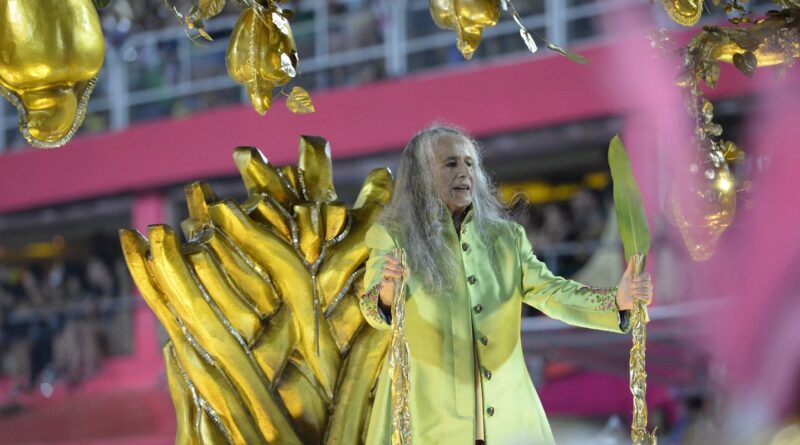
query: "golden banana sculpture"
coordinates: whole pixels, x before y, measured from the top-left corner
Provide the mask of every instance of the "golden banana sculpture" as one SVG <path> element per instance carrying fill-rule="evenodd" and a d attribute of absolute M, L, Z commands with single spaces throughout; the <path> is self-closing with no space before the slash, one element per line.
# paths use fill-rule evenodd
<path fill-rule="evenodd" d="M 387 168 L 370 172 L 352 209 L 337 200 L 332 178 L 329 144 L 322 138 L 305 136 L 301 138 L 298 166 L 273 167 L 256 148 L 239 147 L 233 156 L 250 196 L 240 204 L 216 197 L 208 184 L 199 181 L 185 187 L 190 217 L 180 224 L 188 242 L 182 244 L 168 225 L 150 226 L 147 240 L 134 230 L 121 230 L 120 237 L 127 264 L 139 290 L 171 337 L 164 350 L 170 389 L 178 420 L 176 444 L 361 444 L 371 408 L 371 394 L 390 341 L 388 333 L 368 328 L 359 310 L 357 296 L 363 292 L 361 278 L 368 251 L 363 237 L 391 195 L 392 179 Z"/>
<path fill-rule="evenodd" d="M 19 128 L 26 141 L 35 147 L 48 148 L 61 146 L 69 141 L 83 122 L 88 101 L 104 59 L 104 41 L 97 11 L 91 0 L 2 0 L 0 4 L 0 93 L 17 108 L 19 116 Z"/>

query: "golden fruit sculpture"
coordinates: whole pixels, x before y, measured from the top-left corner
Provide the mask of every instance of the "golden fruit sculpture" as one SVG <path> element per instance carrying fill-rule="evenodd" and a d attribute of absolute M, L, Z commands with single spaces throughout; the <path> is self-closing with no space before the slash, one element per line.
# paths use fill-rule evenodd
<path fill-rule="evenodd" d="M 429 9 L 436 25 L 443 28 L 454 30 L 457 36 L 457 47 L 465 59 L 470 59 L 482 40 L 483 28 L 494 26 L 498 22 L 500 15 L 500 0 L 431 0 Z"/>
<path fill-rule="evenodd" d="M 18 109 L 20 131 L 28 143 L 36 147 L 49 148 L 61 146 L 70 140 L 82 123 L 89 98 L 104 60 L 104 41 L 97 12 L 91 0 L 5 0 L 0 3 L 0 93 Z"/>
<path fill-rule="evenodd" d="M 271 105 L 273 87 L 284 85 L 297 76 L 298 55 L 288 19 L 291 15 L 282 10 L 276 3 L 268 2 L 266 6 L 257 3 L 243 11 L 234 27 L 230 38 L 226 55 L 226 62 L 229 75 L 234 81 L 245 86 L 252 105 L 259 114 L 264 115 Z"/>
<path fill-rule="evenodd" d="M 377 379 L 390 340 L 389 333 L 368 328 L 359 309 L 357 297 L 363 291 L 361 279 L 368 252 L 363 237 L 392 194 L 392 177 L 386 168 L 370 172 L 352 209 L 338 201 L 332 181 L 330 149 L 324 138 L 304 136 L 300 141 L 299 165 L 274 168 L 255 147 L 236 148 L 234 158 L 250 197 L 239 203 L 216 197 L 208 184 L 199 181 L 185 187 L 190 217 L 180 224 L 188 242 L 181 243 L 172 228 L 161 224 L 148 228 L 148 240 L 132 229 L 119 232 L 125 258 L 138 289 L 166 329 L 171 340 L 163 347 L 170 389 L 178 420 L 176 444 L 360 444 L 371 407 L 370 392 Z"/>

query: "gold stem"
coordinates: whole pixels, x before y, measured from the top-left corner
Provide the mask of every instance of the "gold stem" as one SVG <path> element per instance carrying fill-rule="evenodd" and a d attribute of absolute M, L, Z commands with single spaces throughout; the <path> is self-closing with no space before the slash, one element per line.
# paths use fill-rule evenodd
<path fill-rule="evenodd" d="M 392 384 L 391 398 L 392 420 L 391 445 L 411 445 L 411 419 L 408 396 L 410 388 L 409 371 L 409 349 L 404 330 L 405 294 L 405 276 L 395 280 L 392 308 L 392 330 L 389 354 L 389 361 Z M 406 269 L 406 257 L 403 249 L 397 248 L 393 250 L 393 255 L 398 258 L 403 269 Z"/>
<path fill-rule="evenodd" d="M 648 415 L 646 401 L 646 381 L 647 375 L 645 367 L 646 331 L 647 318 L 643 302 L 637 300 L 631 314 L 631 328 L 633 343 L 630 353 L 630 389 L 633 396 L 633 417 L 631 429 L 631 438 L 634 445 L 654 445 L 658 442 L 654 432 L 647 432 L 647 425 Z M 643 271 L 643 256 L 635 255 L 631 260 L 636 261 L 635 268 L 635 276 Z"/>

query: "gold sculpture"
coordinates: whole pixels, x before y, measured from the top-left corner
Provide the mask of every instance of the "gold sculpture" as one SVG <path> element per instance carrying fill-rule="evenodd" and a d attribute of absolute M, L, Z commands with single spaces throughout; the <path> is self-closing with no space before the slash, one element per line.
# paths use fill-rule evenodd
<path fill-rule="evenodd" d="M 752 76 L 757 67 L 778 66 L 779 72 L 792 66 L 800 56 L 800 5 L 790 0 L 773 1 L 783 9 L 770 11 L 763 18 L 753 19 L 752 13 L 737 0 L 725 1 L 725 10 L 734 15 L 730 18 L 731 26 L 707 26 L 697 33 L 685 47 L 679 47 L 663 30 L 655 35 L 654 44 L 667 51 L 679 54 L 684 59 L 684 69 L 677 83 L 684 88 L 689 113 L 695 123 L 695 138 L 690 142 L 696 149 L 696 159 L 674 179 L 668 198 L 669 212 L 672 221 L 679 227 L 689 252 L 694 259 L 700 261 L 709 259 L 713 254 L 717 241 L 726 228 L 731 224 L 736 211 L 737 182 L 731 170 L 731 164 L 741 160 L 744 155 L 733 142 L 721 139 L 722 127 L 713 121 L 715 108 L 704 96 L 700 86 L 702 82 L 714 88 L 720 77 L 720 62 L 731 63 L 745 75 Z M 665 1 L 668 10 L 688 11 L 697 6 L 693 1 Z M 671 13 L 677 22 L 683 23 Z"/>
<path fill-rule="evenodd" d="M 72 138 L 83 121 L 88 101 L 104 59 L 104 41 L 97 12 L 91 0 L 5 0 L 0 3 L 0 93 L 18 109 L 19 129 L 26 141 L 35 147 L 48 148 L 62 146 Z"/>
<path fill-rule="evenodd" d="M 150 226 L 147 240 L 134 230 L 123 230 L 120 234 L 125 257 L 138 289 L 171 336 L 164 350 L 171 394 L 178 418 L 177 444 L 265 444 L 360 444 L 371 407 L 370 395 L 390 342 L 388 333 L 367 327 L 358 307 L 357 296 L 363 292 L 361 278 L 368 253 L 363 236 L 391 195 L 392 180 L 387 168 L 370 172 L 352 209 L 338 201 L 332 180 L 329 144 L 322 137 L 301 137 L 299 165 L 274 168 L 256 148 L 240 147 L 233 156 L 250 196 L 240 204 L 216 197 L 208 184 L 200 182 L 185 187 L 190 218 L 180 223 L 188 242 L 181 244 L 170 226 Z"/>
<path fill-rule="evenodd" d="M 465 59 L 470 59 L 482 40 L 483 28 L 494 26 L 498 22 L 500 15 L 500 0 L 431 0 L 429 8 L 433 19 L 437 26 L 455 31 L 457 36 L 457 47 Z"/>
<path fill-rule="evenodd" d="M 703 10 L 704 0 L 662 0 L 666 11 L 675 22 L 685 26 L 691 26 L 696 24 L 699 20 Z"/>
<path fill-rule="evenodd" d="M 530 30 L 523 24 L 522 19 L 510 0 L 430 0 L 429 10 L 436 25 L 442 28 L 454 30 L 457 36 L 457 47 L 465 59 L 471 59 L 482 39 L 483 29 L 494 26 L 498 22 L 501 10 L 508 11 L 519 28 L 520 36 L 531 53 L 537 52 L 538 48 L 536 41 L 537 39 L 549 49 L 563 55 L 573 61 L 583 64 L 589 62 L 586 58 L 574 52 L 553 43 L 541 36 Z"/>
<path fill-rule="evenodd" d="M 288 19 L 289 15 L 276 4 L 268 1 L 267 7 L 253 1 L 254 5 L 243 11 L 233 29 L 226 55 L 226 62 L 229 75 L 234 81 L 245 86 L 252 105 L 259 114 L 264 115 L 271 105 L 273 87 L 284 85 L 297 75 L 298 56 Z"/>

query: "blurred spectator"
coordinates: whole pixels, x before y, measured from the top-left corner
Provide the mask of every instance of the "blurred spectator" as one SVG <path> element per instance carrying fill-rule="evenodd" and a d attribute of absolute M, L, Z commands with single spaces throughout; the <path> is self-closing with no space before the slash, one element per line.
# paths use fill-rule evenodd
<path fill-rule="evenodd" d="M 558 202 L 554 201 L 532 206 L 522 220 L 532 245 L 539 259 L 545 262 L 555 274 L 570 276 L 584 266 L 597 248 L 607 224 L 608 217 L 605 203 L 601 204 L 600 193 L 588 188 L 581 188 L 571 195 L 567 201 Z"/>
<path fill-rule="evenodd" d="M 98 369 L 104 356 L 130 351 L 131 342 L 129 302 L 131 284 L 122 257 L 104 255 L 102 249 L 88 255 L 74 254 L 75 258 L 60 257 L 44 260 L 24 260 L 17 263 L 0 265 L 0 378 L 7 378 L 9 391 L 0 404 L 7 405 L 14 402 L 19 395 L 33 389 L 41 382 L 43 394 L 56 377 L 74 386 Z M 109 241 L 98 238 L 103 244 Z"/>

